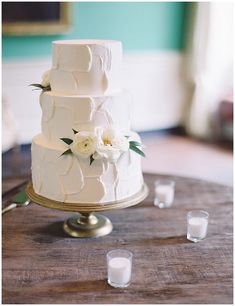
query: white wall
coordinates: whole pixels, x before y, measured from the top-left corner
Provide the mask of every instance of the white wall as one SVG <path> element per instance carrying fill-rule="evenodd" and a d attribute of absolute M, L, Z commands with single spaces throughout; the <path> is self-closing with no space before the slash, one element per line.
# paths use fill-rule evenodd
<path fill-rule="evenodd" d="M 185 100 L 185 86 L 182 75 L 183 55 L 179 52 L 154 52 L 150 53 L 128 54 L 124 57 L 124 85 L 131 90 L 133 98 L 132 111 L 132 119 L 133 129 L 139 131 L 143 131 L 173 127 L 179 124 L 182 117 L 183 107 Z"/>
<path fill-rule="evenodd" d="M 185 88 L 181 73 L 183 57 L 181 53 L 177 52 L 149 52 L 147 53 L 129 53 L 124 56 L 123 82 L 126 88 L 130 89 L 133 95 L 132 108 L 132 122 L 134 130 L 139 131 L 167 128 L 178 125 L 181 121 L 183 106 L 185 98 Z M 41 58 L 43 59 L 30 59 L 7 61 L 3 63 L 3 100 L 10 105 L 18 127 L 18 143 L 29 143 L 34 135 L 40 132 L 40 128 L 41 112 L 38 99 L 39 95 L 39 91 L 32 91 L 32 87 L 27 86 L 31 83 L 40 83 L 42 73 L 50 67 L 50 59 Z M 3 146 L 6 129 L 3 122 Z"/>

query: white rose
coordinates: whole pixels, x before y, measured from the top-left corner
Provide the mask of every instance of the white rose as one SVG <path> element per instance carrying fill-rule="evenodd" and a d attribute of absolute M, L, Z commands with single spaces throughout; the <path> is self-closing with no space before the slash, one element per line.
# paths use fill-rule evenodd
<path fill-rule="evenodd" d="M 127 138 L 111 128 L 108 128 L 100 134 L 99 138 L 100 138 L 99 142 L 97 145 L 96 153 L 93 156 L 94 159 L 99 159 L 103 158 L 107 159 L 112 162 L 116 160 L 120 157 L 121 153 L 127 151 L 129 148 L 129 142 Z"/>
<path fill-rule="evenodd" d="M 85 132 L 80 132 L 76 134 L 75 134 L 73 142 L 70 146 L 71 151 L 76 155 L 83 158 L 87 158 L 93 154 L 95 153 L 97 145 L 97 138 L 95 134 L 91 132 L 89 132 L 83 131 Z"/>
<path fill-rule="evenodd" d="M 105 145 L 109 145 L 118 149 L 121 151 L 126 152 L 129 148 L 129 142 L 127 138 L 123 135 L 112 128 L 109 128 L 105 130 L 101 136 L 102 140 Z"/>
<path fill-rule="evenodd" d="M 120 150 L 115 148 L 114 147 L 101 144 L 100 143 L 97 147 L 96 151 L 93 155 L 93 158 L 96 159 L 101 159 L 103 158 L 109 160 L 107 161 L 113 162 L 117 160 L 120 156 Z"/>
<path fill-rule="evenodd" d="M 128 151 L 129 147 L 129 143 L 128 139 L 124 136 L 122 135 L 118 135 L 113 141 L 113 146 L 117 148 L 121 151 L 124 152 Z"/>
<path fill-rule="evenodd" d="M 106 143 L 107 145 L 109 144 L 111 145 L 113 140 L 114 140 L 117 135 L 117 131 L 115 129 L 111 128 L 108 128 L 102 132 L 101 137 L 105 145 Z"/>
<path fill-rule="evenodd" d="M 46 87 L 50 85 L 50 70 L 46 70 L 48 71 L 44 72 L 43 76 L 42 74 L 42 78 L 41 85 L 45 87 Z"/>

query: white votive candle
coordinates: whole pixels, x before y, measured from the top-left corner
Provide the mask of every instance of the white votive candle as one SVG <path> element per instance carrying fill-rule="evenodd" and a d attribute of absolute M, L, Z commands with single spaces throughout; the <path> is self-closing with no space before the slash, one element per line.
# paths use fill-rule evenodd
<path fill-rule="evenodd" d="M 208 221 L 208 217 L 209 217 L 208 213 L 204 211 L 191 211 L 193 212 L 189 212 L 187 216 L 187 238 L 190 240 L 194 242 L 197 242 L 205 238 L 207 234 Z"/>
<path fill-rule="evenodd" d="M 174 193 L 175 185 L 173 181 L 167 180 L 159 180 L 155 182 L 155 196 L 154 205 L 161 207 L 159 208 L 164 208 L 169 207 L 171 206 L 174 200 Z"/>
<path fill-rule="evenodd" d="M 107 255 L 108 275 L 108 282 L 111 286 L 116 287 L 127 287 L 130 283 L 131 278 L 132 262 L 132 253 L 128 251 L 124 250 L 112 250 L 114 251 L 110 251 Z"/>

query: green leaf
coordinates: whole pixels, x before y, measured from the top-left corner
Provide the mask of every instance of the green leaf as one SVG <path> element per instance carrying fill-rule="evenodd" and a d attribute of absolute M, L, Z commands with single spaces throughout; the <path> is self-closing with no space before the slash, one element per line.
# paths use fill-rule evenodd
<path fill-rule="evenodd" d="M 73 140 L 68 138 L 60 138 L 62 141 L 69 145 L 73 142 Z"/>
<path fill-rule="evenodd" d="M 69 154 L 73 154 L 72 153 L 71 149 L 69 149 L 67 150 L 60 155 L 61 156 Z"/>
<path fill-rule="evenodd" d="M 35 84 L 31 84 L 28 86 L 32 86 L 42 89 L 44 88 L 41 84 L 33 83 Z"/>
<path fill-rule="evenodd" d="M 51 89 L 50 85 L 47 86 L 42 88 L 42 89 L 44 92 L 47 91 L 51 91 Z"/>
<path fill-rule="evenodd" d="M 130 146 L 136 146 L 134 147 L 139 146 L 140 146 L 141 148 L 142 144 L 136 141 L 131 141 L 129 142 Z"/>
<path fill-rule="evenodd" d="M 133 145 L 131 145 L 130 148 L 132 150 L 143 157 L 145 157 L 145 156 L 144 152 L 137 147 Z"/>
<path fill-rule="evenodd" d="M 93 163 L 94 159 L 92 155 L 90 157 L 90 165 Z"/>
<path fill-rule="evenodd" d="M 34 83 L 29 85 L 29 86 L 33 86 L 37 88 L 38 89 L 40 89 L 44 91 L 44 92 L 47 91 L 51 91 L 51 89 L 50 85 L 46 86 L 40 85 L 42 84 Z"/>
<path fill-rule="evenodd" d="M 75 135 L 76 134 L 78 133 L 79 132 L 74 129 L 72 129 Z"/>

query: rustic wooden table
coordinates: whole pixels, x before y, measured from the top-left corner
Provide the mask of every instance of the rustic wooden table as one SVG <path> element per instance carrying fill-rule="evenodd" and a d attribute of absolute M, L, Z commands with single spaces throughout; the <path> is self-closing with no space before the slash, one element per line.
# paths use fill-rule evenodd
<path fill-rule="evenodd" d="M 62 229 L 63 220 L 72 214 L 44 208 L 34 204 L 24 208 L 18 208 L 3 215 L 3 304 L 13 303 L 68 304 L 147 303 L 173 303 L 232 303 L 233 299 L 232 266 L 232 247 L 233 243 L 232 228 L 232 188 L 194 179 L 171 176 L 176 181 L 176 195 L 173 207 L 166 209 L 160 209 L 153 206 L 153 183 L 155 179 L 169 176 L 152 175 L 148 174 L 144 178 L 150 189 L 150 194 L 144 202 L 134 207 L 103 213 L 113 221 L 114 229 L 110 235 L 101 238 L 91 239 L 77 239 L 66 236 Z M 114 289 L 107 284 L 106 265 L 106 253 L 115 248 L 128 249 L 134 253 L 132 284 L 127 289 Z M 189 242 L 186 238 L 186 215 L 188 211 L 194 209 L 203 209 L 208 211 L 210 215 L 209 227 L 207 239 L 199 243 Z M 3 204 L 6 204 L 17 189 L 11 190 L 17 185 L 24 183 L 25 178 L 11 178 L 3 180 Z"/>

